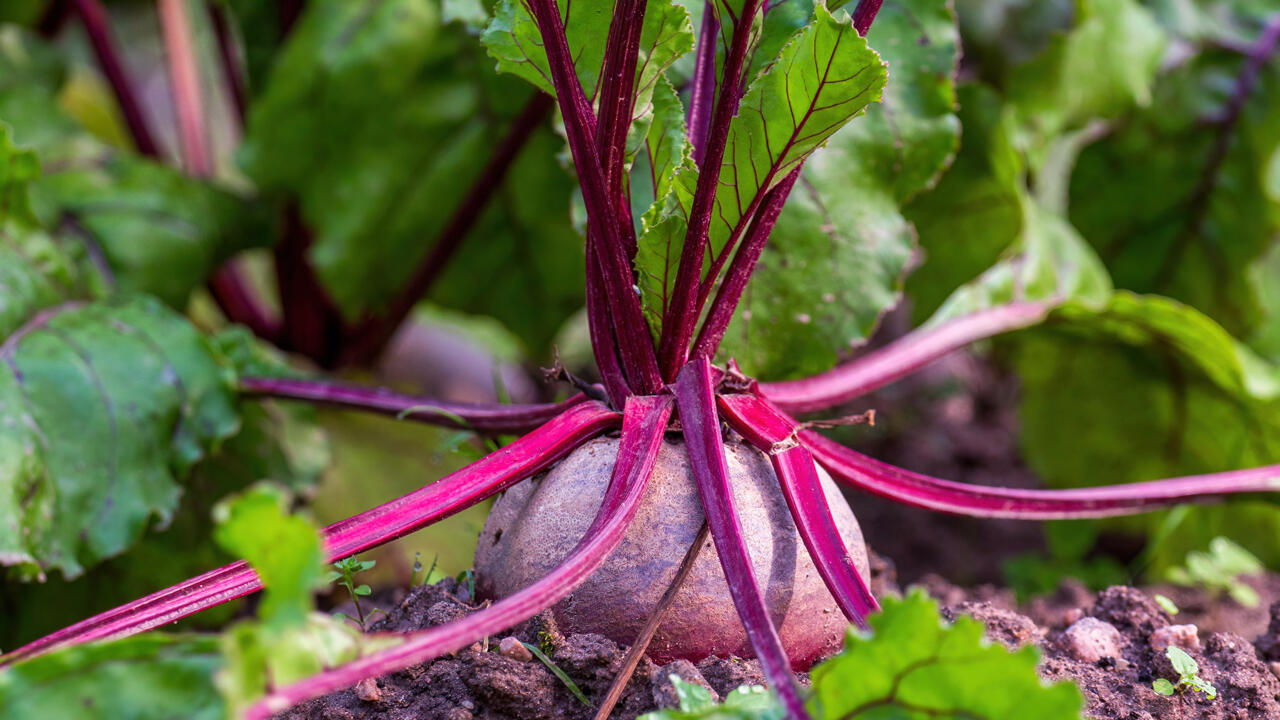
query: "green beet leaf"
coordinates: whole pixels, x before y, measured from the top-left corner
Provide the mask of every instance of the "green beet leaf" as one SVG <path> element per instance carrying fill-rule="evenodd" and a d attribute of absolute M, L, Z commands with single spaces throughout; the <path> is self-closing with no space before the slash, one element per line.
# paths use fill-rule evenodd
<path fill-rule="evenodd" d="M 757 205 L 765 192 L 782 179 L 850 120 L 861 114 L 868 104 L 879 100 L 887 77 L 882 60 L 853 28 L 847 13 L 839 11 L 834 15 L 819 5 L 810 24 L 783 47 L 776 59 L 750 86 L 730 127 L 723 166 L 709 230 L 711 254 L 719 254 L 731 240 L 741 237 L 751 216 L 747 211 Z M 696 170 L 688 166 L 672 181 L 672 192 L 663 200 L 662 212 L 647 218 L 637 257 L 641 294 L 650 317 L 662 316 L 675 274 L 668 270 L 677 262 L 683 245 Z"/>
<path fill-rule="evenodd" d="M 29 577 L 55 568 L 70 576 L 131 546 L 153 518 L 163 524 L 173 513 L 182 492 L 177 480 L 215 445 L 238 430 L 232 371 L 190 324 L 154 300 L 142 298 L 122 302 L 61 305 L 35 316 L 0 345 L 0 513 L 0 559 Z"/>
<path fill-rule="evenodd" d="M 959 51 L 954 15 L 946 1 L 931 0 L 884 6 L 867 38 L 889 66 L 890 77 L 881 103 L 868 106 L 866 116 L 841 128 L 808 161 L 770 238 L 722 346 L 723 356 L 736 358 L 747 371 L 770 378 L 817 373 L 834 365 L 838 353 L 865 341 L 883 312 L 899 300 L 901 283 L 915 243 L 915 232 L 902 214 L 902 206 L 937 179 L 954 154 L 959 133 L 954 83 Z"/>
<path fill-rule="evenodd" d="M 1047 49 L 1030 62 L 1016 68 L 1009 79 L 1009 95 L 1028 126 L 1048 137 L 1079 126 L 1092 119 L 1117 115 L 1134 105 L 1145 106 L 1151 104 L 1153 79 L 1164 55 L 1167 40 L 1164 32 L 1152 14 L 1135 0 L 1080 0 L 1076 4 L 1076 22 L 1070 31 L 1054 38 Z"/>
<path fill-rule="evenodd" d="M 1008 719 L 1034 717 L 1043 720 L 1076 720 L 1081 716 L 1081 696 L 1073 684 L 1062 683 L 1046 687 L 1035 671 L 1040 653 L 1032 646 L 1013 652 L 984 641 L 982 623 L 963 616 L 950 626 L 940 620 L 935 602 L 919 591 L 900 599 L 885 598 L 883 611 L 870 617 L 871 632 L 865 635 L 851 631 L 843 652 L 813 669 L 813 707 L 817 718 L 859 720 L 888 717 L 911 720 L 941 717 L 976 717 Z"/>
<path fill-rule="evenodd" d="M 0 720 L 25 720 L 29 718 L 58 718 L 160 720 L 178 717 L 193 720 L 220 720 L 225 717 L 223 704 L 211 678 L 222 662 L 215 637 L 158 634 L 152 633 L 115 641 L 99 642 L 65 648 L 0 670 Z"/>

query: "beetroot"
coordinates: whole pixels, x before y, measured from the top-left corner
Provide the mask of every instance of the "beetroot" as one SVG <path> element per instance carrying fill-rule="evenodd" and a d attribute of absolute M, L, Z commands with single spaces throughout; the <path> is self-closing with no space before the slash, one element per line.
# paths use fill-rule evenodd
<path fill-rule="evenodd" d="M 569 633 L 598 633 L 622 644 L 631 644 L 665 590 L 704 520 L 696 485 L 682 442 L 671 435 L 660 451 L 638 514 L 621 544 L 604 565 L 554 608 L 557 623 Z M 568 554 L 594 518 L 607 485 L 618 447 L 617 439 L 600 438 L 588 443 L 538 478 L 512 488 L 497 501 L 481 535 L 475 561 L 478 595 L 495 600 L 506 597 L 542 577 Z M 725 442 L 731 480 L 744 534 L 767 604 L 795 669 L 806 669 L 817 659 L 837 649 L 848 624 L 817 571 L 796 530 L 767 456 L 742 442 Z M 732 655 L 755 656 L 737 615 L 714 545 L 708 540 L 647 650 L 656 662 Z M 857 522 L 829 476 L 819 468 L 823 488 L 857 569 L 865 578 L 868 574 L 867 554 Z"/>

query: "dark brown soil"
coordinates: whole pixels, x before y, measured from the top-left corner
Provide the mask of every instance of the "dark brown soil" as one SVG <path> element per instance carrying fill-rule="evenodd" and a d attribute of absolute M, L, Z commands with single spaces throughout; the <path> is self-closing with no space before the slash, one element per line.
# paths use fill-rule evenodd
<path fill-rule="evenodd" d="M 1042 647 L 1041 675 L 1049 680 L 1070 680 L 1080 685 L 1087 702 L 1086 717 L 1102 720 L 1235 720 L 1280 718 L 1280 575 L 1270 574 L 1246 579 L 1264 599 L 1256 608 L 1245 608 L 1226 598 L 1207 595 L 1204 591 L 1185 588 L 1157 587 L 1149 588 L 1113 587 L 1095 595 L 1076 584 L 1066 584 L 1054 595 L 1017 608 L 1009 591 L 985 586 L 966 591 L 934 576 L 925 579 L 924 585 L 943 605 L 948 618 L 965 612 L 985 622 L 989 638 L 1010 647 L 1031 643 Z M 1212 700 L 1191 691 L 1166 698 L 1155 693 L 1150 686 L 1157 677 L 1178 680 L 1163 650 L 1170 639 L 1198 661 L 1201 677 L 1217 687 L 1218 699 Z M 1172 617 L 1153 600 L 1155 592 L 1171 597 L 1181 612 Z"/>
<path fill-rule="evenodd" d="M 1046 679 L 1078 682 L 1087 699 L 1087 717 L 1102 720 L 1231 720 L 1280 719 L 1280 574 L 1248 578 L 1264 601 L 1254 609 L 1192 589 L 1114 587 L 1094 595 L 1076 584 L 1066 583 L 1056 594 L 1018 608 L 1010 591 L 988 585 L 965 590 L 935 576 L 926 576 L 920 585 L 939 600 L 948 619 L 967 613 L 986 623 L 989 639 L 1011 648 L 1034 643 L 1042 648 L 1041 673 Z M 506 633 L 442 658 L 294 708 L 280 718 L 335 718 L 536 720 L 592 718 L 594 708 L 583 705 L 539 660 L 499 648 L 508 635 L 541 647 L 593 702 L 606 694 L 627 648 L 596 634 L 562 635 L 547 612 Z M 743 684 L 765 684 L 756 660 L 710 658 L 696 665 L 683 660 L 660 666 L 643 659 L 612 717 L 627 720 L 654 709 L 676 705 L 668 677 L 673 673 L 722 695 Z M 370 629 L 403 632 L 441 624 L 473 612 L 465 588 L 449 578 L 433 586 L 418 587 L 389 604 L 389 615 Z M 1168 698 L 1155 694 L 1150 685 L 1158 676 L 1177 680 L 1158 641 L 1169 636 L 1200 663 L 1200 676 L 1218 688 L 1216 701 L 1191 692 Z M 898 592 L 888 564 L 873 562 L 873 586 L 878 594 Z M 1182 611 L 1173 618 L 1151 599 L 1155 591 L 1173 598 Z"/>
<path fill-rule="evenodd" d="M 538 646 L 572 679 L 589 699 L 598 700 L 607 693 L 627 649 L 597 634 L 561 635 L 547 611 L 508 632 L 456 653 L 296 707 L 277 717 L 298 720 L 309 718 L 344 720 L 351 718 L 384 718 L 388 720 L 548 720 L 555 719 L 584 720 L 592 717 L 596 708 L 583 705 L 541 662 L 522 653 L 503 654 L 500 641 L 509 636 Z M 710 658 L 696 665 L 682 660 L 659 666 L 643 658 L 611 717 L 626 720 L 657 708 L 677 706 L 669 675 L 711 688 L 717 697 L 742 685 L 765 684 L 763 675 L 756 660 Z M 387 607 L 388 615 L 370 626 L 373 632 L 404 632 L 439 625 L 477 610 L 469 604 L 467 589 L 450 578 L 431 586 L 417 587 Z"/>

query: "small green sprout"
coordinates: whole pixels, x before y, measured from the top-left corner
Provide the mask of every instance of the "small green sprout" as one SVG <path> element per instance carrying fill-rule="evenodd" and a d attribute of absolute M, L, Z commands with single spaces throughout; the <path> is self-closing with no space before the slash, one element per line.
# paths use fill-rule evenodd
<path fill-rule="evenodd" d="M 1166 655 L 1169 659 L 1174 669 L 1180 675 L 1179 680 L 1176 684 L 1165 678 L 1160 678 L 1154 681 L 1152 687 L 1156 693 L 1165 696 L 1171 696 L 1178 692 L 1189 690 L 1203 692 L 1208 699 L 1213 700 L 1217 695 L 1217 690 L 1213 685 L 1198 676 L 1199 669 L 1198 664 L 1191 656 L 1176 646 L 1169 646 L 1166 650 Z"/>
<path fill-rule="evenodd" d="M 1185 566 L 1170 568 L 1168 578 L 1176 584 L 1187 586 L 1199 586 L 1216 593 L 1224 593 L 1241 605 L 1247 607 L 1256 607 L 1260 601 L 1257 592 L 1238 578 L 1243 575 L 1258 573 L 1264 569 L 1261 561 L 1246 549 L 1224 537 L 1216 537 L 1210 543 L 1208 552 L 1194 551 L 1188 553 Z"/>
<path fill-rule="evenodd" d="M 588 707 L 592 707 L 591 703 L 576 683 L 560 668 L 537 646 L 524 641 L 523 645 L 555 675 L 582 704 Z"/>
<path fill-rule="evenodd" d="M 1153 598 L 1156 603 L 1170 615 L 1176 615 L 1179 613 L 1179 609 L 1175 603 L 1169 598 L 1162 594 L 1155 594 Z"/>
<path fill-rule="evenodd" d="M 357 574 L 371 569 L 376 565 L 376 561 L 361 561 L 353 556 L 339 561 L 333 564 L 334 569 L 327 575 L 326 582 L 331 583 L 335 582 L 348 590 L 357 613 L 359 627 L 364 631 L 368 620 L 378 613 L 386 613 L 380 609 L 375 609 L 367 615 L 363 610 L 359 598 L 371 594 L 371 588 L 366 584 L 355 584 L 355 578 Z M 336 613 L 334 616 L 358 622 L 342 613 Z"/>
<path fill-rule="evenodd" d="M 460 573 L 456 578 L 457 582 L 465 584 L 468 594 L 468 598 L 467 602 L 474 604 L 476 597 L 475 582 L 475 574 L 473 569 L 467 569 Z"/>
<path fill-rule="evenodd" d="M 417 586 L 431 584 L 432 580 L 437 568 L 438 560 L 438 554 L 434 555 L 432 562 L 425 575 L 421 575 L 421 579 L 419 580 L 420 575 L 423 569 L 420 552 L 415 552 L 415 557 L 410 582 L 410 589 Z"/>

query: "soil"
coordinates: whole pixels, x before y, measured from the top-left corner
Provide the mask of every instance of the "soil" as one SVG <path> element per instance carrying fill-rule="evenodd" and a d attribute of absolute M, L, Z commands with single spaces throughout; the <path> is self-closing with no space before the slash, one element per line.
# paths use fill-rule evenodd
<path fill-rule="evenodd" d="M 1148 588 L 1114 587 L 1095 594 L 1074 583 L 1064 584 L 1055 594 L 1018 607 L 1011 591 L 988 584 L 965 590 L 933 574 L 919 584 L 939 601 L 945 618 L 969 614 L 986 623 L 988 639 L 1011 648 L 1033 643 L 1042 649 L 1041 675 L 1048 680 L 1078 682 L 1087 701 L 1086 717 L 1104 720 L 1241 720 L 1280 718 L 1280 575 L 1270 574 L 1246 578 L 1263 599 L 1257 608 L 1247 608 L 1196 589 L 1160 586 Z M 613 681 L 627 648 L 597 634 L 562 634 L 546 611 L 503 635 L 447 656 L 299 706 L 277 717 L 334 719 L 551 720 L 592 718 L 595 709 L 582 704 L 541 662 L 503 640 L 509 637 L 538 646 L 576 683 L 589 700 L 601 699 Z M 668 678 L 672 674 L 711 689 L 717 697 L 745 684 L 766 684 L 756 660 L 709 658 L 697 664 L 682 660 L 659 666 L 644 658 L 629 683 L 612 717 L 627 720 L 654 709 L 675 706 L 676 700 Z M 470 605 L 467 588 L 451 579 L 382 599 L 388 614 L 370 627 L 373 632 L 405 632 L 446 623 L 484 607 Z M 1167 698 L 1152 692 L 1151 682 L 1158 677 L 1176 679 L 1160 641 L 1179 645 L 1200 664 L 1200 676 L 1218 688 L 1216 701 L 1190 691 Z M 890 564 L 873 560 L 873 590 L 879 595 L 899 592 Z M 1168 596 L 1181 608 L 1173 618 L 1152 599 L 1156 592 Z M 807 685 L 806 673 L 796 678 Z"/>
<path fill-rule="evenodd" d="M 507 633 L 448 656 L 300 705 L 276 717 L 297 720 L 312 718 L 340 720 L 363 718 L 394 720 L 584 720 L 592 717 L 596 708 L 584 706 L 548 668 L 528 652 L 503 651 L 503 640 L 510 637 L 538 646 L 566 673 L 589 699 L 600 699 L 608 690 L 628 649 L 598 634 L 561 634 L 549 612 L 543 612 Z M 683 659 L 659 666 L 644 657 L 637 668 L 611 717 L 626 720 L 655 709 L 677 705 L 669 675 L 676 674 L 685 680 L 711 689 L 717 698 L 742 685 L 765 684 L 763 674 L 756 660 L 710 658 L 696 665 Z M 385 608 L 388 614 L 370 627 L 373 632 L 404 632 L 447 623 L 483 607 L 470 605 L 467 588 L 450 578 L 433 585 L 416 587 Z"/>

